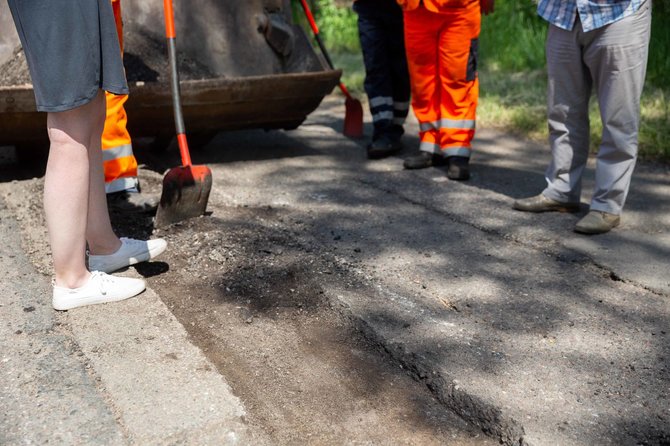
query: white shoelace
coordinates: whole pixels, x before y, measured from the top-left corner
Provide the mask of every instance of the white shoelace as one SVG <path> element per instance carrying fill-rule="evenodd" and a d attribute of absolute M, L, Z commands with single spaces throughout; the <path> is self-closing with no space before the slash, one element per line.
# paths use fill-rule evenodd
<path fill-rule="evenodd" d="M 91 281 L 98 277 L 100 278 L 99 283 L 99 290 L 102 295 L 107 295 L 107 287 L 113 283 L 112 276 L 100 271 L 92 271 L 91 274 Z"/>

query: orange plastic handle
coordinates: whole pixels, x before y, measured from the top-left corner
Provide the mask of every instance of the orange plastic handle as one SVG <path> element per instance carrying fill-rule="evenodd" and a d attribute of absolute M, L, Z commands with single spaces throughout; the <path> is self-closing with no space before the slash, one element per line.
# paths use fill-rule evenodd
<path fill-rule="evenodd" d="M 176 38 L 176 35 L 174 21 L 174 16 L 172 0 L 164 0 L 164 12 L 165 20 L 166 38 Z"/>
<path fill-rule="evenodd" d="M 314 33 L 318 35 L 319 34 L 319 30 L 316 23 L 311 11 L 306 1 L 307 0 L 301 0 L 301 3 L 311 27 Z"/>

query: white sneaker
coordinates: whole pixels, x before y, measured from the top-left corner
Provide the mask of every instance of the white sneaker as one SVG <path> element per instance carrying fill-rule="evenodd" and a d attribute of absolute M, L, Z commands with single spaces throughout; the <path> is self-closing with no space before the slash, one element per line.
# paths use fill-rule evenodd
<path fill-rule="evenodd" d="M 106 273 L 110 273 L 129 266 L 152 259 L 164 252 L 167 246 L 167 242 L 163 239 L 155 239 L 144 241 L 121 237 L 122 246 L 114 253 L 109 255 L 89 255 L 88 260 L 89 271 L 101 271 Z"/>
<path fill-rule="evenodd" d="M 143 291 L 146 286 L 144 280 L 135 278 L 121 277 L 111 276 L 99 271 L 93 271 L 87 284 L 79 288 L 67 288 L 54 285 L 53 290 L 52 304 L 54 309 L 59 310 L 67 310 L 83 306 L 123 300 L 135 296 Z"/>

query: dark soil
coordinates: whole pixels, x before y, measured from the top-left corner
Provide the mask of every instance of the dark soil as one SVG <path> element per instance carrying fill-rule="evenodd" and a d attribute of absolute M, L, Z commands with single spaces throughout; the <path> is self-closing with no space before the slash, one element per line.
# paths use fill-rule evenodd
<path fill-rule="evenodd" d="M 310 231 L 300 219 L 281 209 L 233 207 L 218 211 L 224 218 L 208 217 L 196 218 L 161 231 L 156 235 L 166 238 L 170 246 L 164 261 L 138 265 L 140 274 L 152 276 L 151 286 L 186 328 L 193 342 L 200 347 L 226 378 L 247 409 L 250 423 L 263 428 L 275 444 L 299 444 L 308 439 L 310 444 L 362 444 L 481 445 L 495 443 L 443 408 L 424 386 L 413 381 L 401 367 L 386 358 L 382 350 L 364 337 L 329 292 L 340 286 L 366 293 L 373 292 L 358 280 L 347 265 L 342 265 L 300 235 Z"/>
<path fill-rule="evenodd" d="M 11 58 L 0 67 L 0 86 L 9 86 L 30 84 L 31 80 L 26 59 L 22 49 L 20 46 L 15 49 Z"/>
<path fill-rule="evenodd" d="M 127 34 L 124 38 L 124 62 L 128 82 L 168 82 L 170 77 L 166 38 L 147 32 L 140 31 Z M 214 77 L 213 73 L 203 64 L 197 60 L 187 56 L 178 50 L 178 67 L 181 80 L 196 80 Z"/>
<path fill-rule="evenodd" d="M 128 82 L 168 82 L 170 77 L 166 39 L 147 32 L 132 32 L 125 36 L 124 49 L 124 65 L 126 69 L 126 75 Z M 0 86 L 9 86 L 31 84 L 31 80 L 27 63 L 23 50 L 20 46 L 15 49 L 12 57 L 0 67 Z M 185 80 L 197 80 L 215 77 L 213 73 L 203 64 L 198 61 L 183 54 L 178 54 L 178 64 L 180 79 Z"/>

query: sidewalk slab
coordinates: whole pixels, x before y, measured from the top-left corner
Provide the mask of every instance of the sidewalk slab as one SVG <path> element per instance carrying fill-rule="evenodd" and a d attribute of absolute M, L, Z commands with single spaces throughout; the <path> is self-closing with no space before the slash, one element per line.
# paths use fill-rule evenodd
<path fill-rule="evenodd" d="M 61 444 L 126 445 L 124 433 L 102 394 L 90 369 L 90 365 L 72 336 L 62 325 L 60 317 L 51 307 L 49 298 L 51 289 L 48 279 L 36 272 L 21 246 L 19 238 L 20 230 L 16 222 L 10 217 L 4 202 L 0 201 L 0 270 L 3 274 L 0 296 L 0 408 L 0 445 L 44 444 L 51 443 Z"/>
<path fill-rule="evenodd" d="M 98 377 L 132 443 L 139 444 L 181 444 L 184 440 L 188 444 L 249 444 L 251 437 L 247 432 L 244 408 L 225 381 L 201 351 L 190 343 L 186 331 L 152 290 L 148 289 L 143 294 L 120 305 L 101 305 L 82 308 L 68 315 L 68 321 L 73 334 Z"/>

